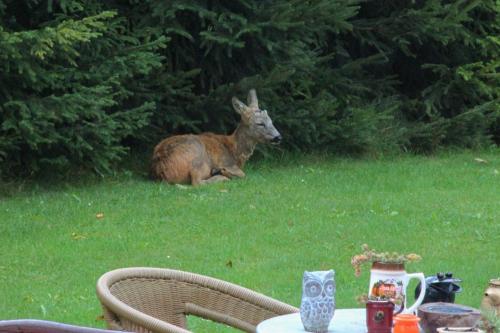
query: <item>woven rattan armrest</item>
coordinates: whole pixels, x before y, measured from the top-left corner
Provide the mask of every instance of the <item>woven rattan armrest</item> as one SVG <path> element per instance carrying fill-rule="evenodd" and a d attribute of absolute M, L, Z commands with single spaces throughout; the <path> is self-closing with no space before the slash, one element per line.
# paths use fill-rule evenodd
<path fill-rule="evenodd" d="M 168 269 L 152 268 L 125 268 L 106 273 L 99 280 L 97 284 L 97 294 L 103 306 L 105 318 L 110 328 L 116 328 L 139 332 L 183 333 L 191 332 L 187 330 L 186 315 L 194 315 L 218 322 L 249 332 L 255 332 L 256 325 L 263 320 L 279 315 L 297 312 L 297 308 L 281 302 L 246 288 L 228 282 L 197 274 Z"/>
<path fill-rule="evenodd" d="M 108 291 L 102 291 L 97 291 L 104 310 L 104 317 L 110 329 L 124 330 L 126 326 L 130 330 L 140 332 L 143 328 L 150 332 L 165 333 L 191 333 L 191 332 L 182 328 L 156 318 L 139 311 L 116 298 Z"/>

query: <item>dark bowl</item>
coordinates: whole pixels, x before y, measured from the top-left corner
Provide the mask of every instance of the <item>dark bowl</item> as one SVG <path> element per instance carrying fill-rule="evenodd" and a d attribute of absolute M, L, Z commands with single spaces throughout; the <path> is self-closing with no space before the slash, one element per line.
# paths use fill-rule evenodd
<path fill-rule="evenodd" d="M 438 302 L 433 303 L 428 303 L 421 305 L 418 309 L 418 315 L 421 319 L 420 324 L 425 333 L 436 333 L 438 327 L 472 327 L 476 326 L 480 319 L 481 315 L 480 311 L 477 309 L 463 305 L 450 303 Z"/>

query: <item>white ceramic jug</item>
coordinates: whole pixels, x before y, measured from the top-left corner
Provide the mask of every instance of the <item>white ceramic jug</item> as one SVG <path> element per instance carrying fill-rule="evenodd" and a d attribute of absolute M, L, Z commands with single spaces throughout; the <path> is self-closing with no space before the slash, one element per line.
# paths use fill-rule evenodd
<path fill-rule="evenodd" d="M 426 290 L 426 285 L 424 273 L 413 273 L 409 274 L 405 271 L 404 264 L 394 263 L 386 263 L 374 262 L 371 269 L 369 291 L 369 296 L 378 297 L 383 297 L 391 299 L 395 303 L 394 312 L 395 314 L 402 313 L 414 313 L 422 302 L 424 298 Z M 406 291 L 410 278 L 417 278 L 420 280 L 422 289 L 418 298 L 414 304 L 408 308 L 406 304 Z"/>

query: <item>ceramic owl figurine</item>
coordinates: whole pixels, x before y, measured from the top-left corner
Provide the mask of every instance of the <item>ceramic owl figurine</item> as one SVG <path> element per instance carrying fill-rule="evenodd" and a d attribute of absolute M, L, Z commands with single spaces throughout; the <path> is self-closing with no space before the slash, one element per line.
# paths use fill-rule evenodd
<path fill-rule="evenodd" d="M 304 272 L 302 288 L 302 297 L 300 309 L 300 313 L 302 322 L 306 331 L 317 333 L 323 333 L 328 331 L 328 327 L 335 310 L 335 295 L 336 287 L 334 277 L 335 273 L 333 269 L 328 271 Z"/>

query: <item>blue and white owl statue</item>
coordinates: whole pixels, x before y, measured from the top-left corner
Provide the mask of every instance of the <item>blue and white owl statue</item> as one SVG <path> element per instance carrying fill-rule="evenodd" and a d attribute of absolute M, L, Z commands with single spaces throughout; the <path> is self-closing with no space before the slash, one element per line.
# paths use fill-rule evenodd
<path fill-rule="evenodd" d="M 302 297 L 300 309 L 300 313 L 302 322 L 306 331 L 317 333 L 324 333 L 328 331 L 328 327 L 330 322 L 333 317 L 335 309 L 335 295 L 336 287 L 334 277 L 335 273 L 333 269 L 328 271 L 304 272 L 302 288 Z"/>

